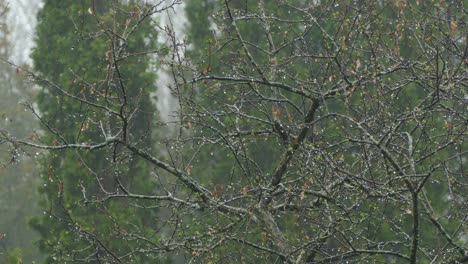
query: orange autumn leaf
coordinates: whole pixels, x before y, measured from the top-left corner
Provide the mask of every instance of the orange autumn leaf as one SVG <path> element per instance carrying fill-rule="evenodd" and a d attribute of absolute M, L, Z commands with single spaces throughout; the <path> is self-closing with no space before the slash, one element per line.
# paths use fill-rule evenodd
<path fill-rule="evenodd" d="M 217 186 L 215 185 L 212 191 L 212 195 L 215 197 L 219 197 L 218 196 Z"/>
<path fill-rule="evenodd" d="M 342 49 L 346 48 L 346 36 L 342 36 L 341 38 L 340 45 Z"/>
<path fill-rule="evenodd" d="M 211 66 L 207 66 L 203 69 L 202 73 L 205 74 L 210 73 L 208 72 L 212 71 L 212 67 Z"/>
<path fill-rule="evenodd" d="M 451 21 L 449 24 L 449 28 L 451 32 L 453 32 L 457 31 L 458 26 L 457 25 L 455 22 Z"/>
<path fill-rule="evenodd" d="M 343 244 L 340 246 L 340 251 L 344 253 L 345 252 L 348 250 L 347 246 Z"/>
<path fill-rule="evenodd" d="M 279 120 L 281 116 L 281 112 L 279 108 L 275 105 L 272 105 L 272 113 L 275 120 Z"/>
<path fill-rule="evenodd" d="M 277 111 L 275 113 L 275 117 L 278 121 L 279 120 L 281 116 L 281 112 L 278 108 Z"/>
<path fill-rule="evenodd" d="M 305 192 L 303 190 L 300 194 L 300 199 L 301 201 L 304 200 L 305 196 Z"/>
<path fill-rule="evenodd" d="M 446 129 L 451 129 L 452 128 L 452 124 L 449 122 L 445 121 L 445 125 L 444 125 Z"/>
<path fill-rule="evenodd" d="M 243 187 L 242 192 L 242 193 L 244 196 L 248 196 L 248 188 L 247 186 Z"/>

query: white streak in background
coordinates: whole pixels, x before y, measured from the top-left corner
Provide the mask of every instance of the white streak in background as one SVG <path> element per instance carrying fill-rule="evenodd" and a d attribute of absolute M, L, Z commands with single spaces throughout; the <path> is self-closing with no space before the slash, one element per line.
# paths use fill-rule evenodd
<path fill-rule="evenodd" d="M 162 67 L 157 70 L 158 75 L 156 97 L 157 97 L 156 104 L 161 121 L 166 122 L 173 122 L 177 120 L 178 100 L 172 95 L 168 86 L 173 83 L 172 75 L 170 73 L 168 67 Z M 159 18 L 161 22 L 161 27 L 163 28 L 167 27 L 172 29 L 175 34 L 177 42 L 182 42 L 184 37 L 185 32 L 184 28 L 187 21 L 185 14 L 185 4 L 182 2 L 174 6 L 174 10 L 169 10 L 163 14 Z M 162 44 L 170 44 L 170 41 L 166 35 L 162 31 L 158 38 L 158 42 Z M 166 0 L 166 5 L 175 2 L 172 0 Z M 169 128 L 175 128 L 172 124 Z M 184 54 L 180 54 L 182 58 Z"/>
<path fill-rule="evenodd" d="M 12 44 L 12 54 L 9 60 L 16 64 L 24 64 L 22 63 L 33 64 L 30 55 L 31 51 L 34 45 L 35 29 L 37 21 L 36 19 L 37 13 L 43 5 L 42 1 L 36 0 L 11 0 L 7 2 L 10 9 L 7 16 L 7 24 L 10 34 L 10 41 Z"/>
<path fill-rule="evenodd" d="M 155 94 L 156 96 L 156 106 L 158 110 L 161 121 L 167 123 L 173 122 L 177 120 L 176 112 L 178 109 L 178 102 L 176 98 L 172 95 L 170 90 L 168 86 L 173 82 L 172 76 L 168 73 L 168 69 L 165 67 L 160 68 L 158 71 L 157 90 Z"/>
<path fill-rule="evenodd" d="M 36 0 L 9 0 L 8 4 L 10 11 L 7 18 L 9 30 L 11 32 L 10 39 L 12 46 L 12 56 L 8 59 L 17 64 L 21 64 L 26 63 L 31 65 L 32 63 L 30 56 L 31 51 L 34 46 L 35 30 L 37 22 L 37 13 L 43 5 L 42 1 Z M 172 94 L 168 87 L 172 82 L 172 78 L 167 67 L 163 67 L 158 70 L 157 90 L 155 94 L 157 98 L 156 102 L 156 106 L 159 112 L 160 117 L 162 122 L 172 122 L 177 119 L 176 114 L 178 107 L 177 99 Z M 172 27 L 178 41 L 182 41 L 184 36 L 184 26 L 187 22 L 184 10 L 185 6 L 183 2 L 174 6 L 174 10 L 169 10 L 163 14 L 159 14 L 159 19 L 163 25 L 161 27 Z M 161 32 L 158 42 L 163 43 L 168 42 L 167 36 Z M 175 0 L 166 0 L 166 4 L 169 5 Z"/>

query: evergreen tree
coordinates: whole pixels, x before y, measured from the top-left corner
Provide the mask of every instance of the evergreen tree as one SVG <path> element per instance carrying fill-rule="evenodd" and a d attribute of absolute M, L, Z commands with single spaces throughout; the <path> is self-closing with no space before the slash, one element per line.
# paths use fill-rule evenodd
<path fill-rule="evenodd" d="M 156 33 L 149 19 L 141 22 L 141 17 L 148 14 L 149 6 L 138 5 L 132 1 L 128 4 L 121 4 L 116 1 L 96 1 L 92 2 L 47 0 L 38 15 L 36 47 L 32 55 L 37 81 L 41 88 L 38 97 L 38 104 L 42 128 L 49 133 L 42 141 L 54 145 L 102 141 L 115 136 L 119 129 L 123 130 L 125 140 L 132 140 L 136 146 L 147 148 L 151 146 L 152 126 L 154 122 L 154 111 L 149 94 L 155 90 L 155 75 L 149 72 L 150 57 L 144 53 L 155 48 Z M 54 152 L 40 160 L 41 170 L 44 216 L 35 220 L 31 223 L 41 234 L 41 249 L 48 254 L 47 263 L 73 261 L 134 262 L 143 263 L 149 254 L 139 251 L 140 244 L 152 241 L 141 241 L 135 237 L 148 235 L 158 229 L 151 220 L 157 213 L 157 209 L 147 209 L 144 201 L 135 202 L 124 200 L 105 198 L 105 194 L 116 194 L 126 192 L 150 193 L 155 190 L 156 184 L 148 166 L 116 144 L 96 151 L 64 150 Z M 159 235 L 154 233 L 152 237 L 155 241 Z"/>

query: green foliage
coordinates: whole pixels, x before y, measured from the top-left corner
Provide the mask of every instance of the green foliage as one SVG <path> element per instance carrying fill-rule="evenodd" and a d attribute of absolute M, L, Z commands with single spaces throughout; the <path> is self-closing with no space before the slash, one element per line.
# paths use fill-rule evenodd
<path fill-rule="evenodd" d="M 19 264 L 23 263 L 21 259 L 22 258 L 22 254 L 21 249 L 17 248 L 15 248 L 11 250 L 7 250 L 5 257 L 5 260 L 1 263 L 6 264 Z"/>
<path fill-rule="evenodd" d="M 459 164 L 450 157 L 460 156 L 463 143 L 460 137 L 466 127 L 458 113 L 464 112 L 460 98 L 467 97 L 460 91 L 449 87 L 460 80 L 461 50 L 460 28 L 456 23 L 462 15 L 453 2 L 434 8 L 433 3 L 418 1 L 363 2 L 349 1 L 317 1 L 311 4 L 300 1 L 212 1 L 187 1 L 187 11 L 190 23 L 188 40 L 193 46 L 190 52 L 195 61 L 193 75 L 201 80 L 194 89 L 191 82 L 186 90 L 196 91 L 196 104 L 189 101 L 183 107 L 194 143 L 186 152 L 193 165 L 207 164 L 191 171 L 196 175 L 206 175 L 197 178 L 218 196 L 220 186 L 231 191 L 224 192 L 225 200 L 244 188 L 267 193 L 269 178 L 277 168 L 285 148 L 282 135 L 273 128 L 276 121 L 280 121 L 291 135 L 297 135 L 310 102 L 298 93 L 287 90 L 296 88 L 305 94 L 328 95 L 318 110 L 312 132 L 289 165 L 284 181 L 291 196 L 296 189 L 301 195 L 292 204 L 309 202 L 314 205 L 310 212 L 290 210 L 276 212 L 278 225 L 292 244 L 300 245 L 310 238 L 326 237 L 319 248 L 326 255 L 331 255 L 344 243 L 341 236 L 366 244 L 371 237 L 377 245 L 409 256 L 411 248 L 406 242 L 414 220 L 411 204 L 398 189 L 406 187 L 401 178 L 419 178 L 428 173 L 429 182 L 416 181 L 425 187 L 421 199 L 426 214 L 433 210 L 435 214 L 460 216 L 447 197 L 451 182 L 442 168 L 451 163 L 455 169 Z M 441 239 L 434 223 L 426 219 L 419 226 L 422 247 L 429 248 Z M 366 138 L 365 129 L 385 143 L 395 160 L 386 159 L 372 143 L 363 144 L 359 139 Z M 248 229 L 253 236 L 245 239 L 257 245 L 265 245 L 261 238 L 262 229 Z M 338 201 L 332 202 L 306 196 L 307 190 L 326 193 Z M 241 253 L 252 262 L 264 258 L 254 249 L 247 247 Z M 439 220 L 452 234 L 461 218 L 452 222 L 448 218 Z M 379 186 L 394 189 L 395 193 L 377 194 L 373 190 Z M 250 208 L 260 206 L 245 194 L 243 206 Z M 231 259 L 237 259 L 237 246 L 229 245 Z M 374 260 L 396 262 L 392 256 L 376 256 Z M 394 160 L 405 169 L 399 172 L 392 166 Z M 275 204 L 295 199 L 280 197 Z M 278 89 L 272 82 L 293 88 Z M 445 98 L 438 93 L 445 89 L 449 92 Z M 344 233 L 331 235 L 330 228 Z M 226 252 L 219 248 L 218 254 L 226 257 Z M 449 20 L 439 17 L 446 12 Z M 207 31 L 207 24 L 217 30 Z M 294 148 L 285 146 L 287 151 L 293 152 Z M 311 230 L 306 223 L 317 226 Z M 458 39 L 458 45 L 450 40 Z"/>
<path fill-rule="evenodd" d="M 148 72 L 150 57 L 139 53 L 155 48 L 156 33 L 149 20 L 145 20 L 135 31 L 128 34 L 129 28 L 138 23 L 139 18 L 131 13 L 141 8 L 134 4 L 124 5 L 104 1 L 91 7 L 88 2 L 47 0 L 38 16 L 36 47 L 32 55 L 35 70 L 39 73 L 38 82 L 41 87 L 38 98 L 38 104 L 44 131 L 53 132 L 43 139 L 48 143 L 56 145 L 79 142 L 89 143 L 103 141 L 124 126 L 128 137 L 139 146 L 151 146 L 151 140 L 154 110 L 148 94 L 155 91 L 155 74 Z M 148 166 L 118 146 L 90 152 L 69 150 L 54 152 L 40 160 L 43 185 L 40 190 L 44 197 L 40 204 L 44 207 L 44 217 L 33 219 L 32 226 L 41 233 L 41 249 L 48 254 L 47 263 L 58 263 L 88 258 L 115 261 L 116 256 L 111 252 L 132 252 L 125 257 L 126 261 L 145 262 L 146 255 L 134 250 L 140 242 L 136 241 L 121 241 L 126 234 L 145 235 L 157 228 L 148 221 L 158 212 L 154 209 L 141 210 L 146 206 L 144 202 L 132 203 L 126 200 L 104 199 L 105 192 L 113 193 L 122 189 L 150 194 L 156 187 Z M 118 33 L 127 34 L 127 40 L 115 41 Z M 105 108 L 111 109 L 121 116 L 109 116 Z M 102 108 L 94 108 L 90 105 L 102 105 Z M 122 119 L 131 114 L 131 119 Z M 153 240 L 159 236 L 153 233 Z"/>

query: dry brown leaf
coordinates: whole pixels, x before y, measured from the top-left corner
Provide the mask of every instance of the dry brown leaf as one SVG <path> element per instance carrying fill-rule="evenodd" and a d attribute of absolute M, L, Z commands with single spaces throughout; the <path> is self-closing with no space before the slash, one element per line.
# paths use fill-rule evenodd
<path fill-rule="evenodd" d="M 455 22 L 451 21 L 449 25 L 450 31 L 453 32 L 457 31 L 458 26 L 457 25 Z"/>
<path fill-rule="evenodd" d="M 357 72 L 361 66 L 361 63 L 359 58 L 357 58 L 355 64 L 355 71 Z"/>
<path fill-rule="evenodd" d="M 211 70 L 212 72 L 212 67 L 211 66 L 208 66 L 204 67 L 204 68 L 202 72 L 202 74 L 206 74 L 210 72 Z"/>
<path fill-rule="evenodd" d="M 281 112 L 279 108 L 277 107 L 275 106 L 277 105 L 272 105 L 272 113 L 275 120 L 279 120 L 281 115 Z"/>
<path fill-rule="evenodd" d="M 340 247 L 340 251 L 344 253 L 345 252 L 348 250 L 347 246 L 342 244 Z"/>
<path fill-rule="evenodd" d="M 242 193 L 244 196 L 248 196 L 248 188 L 247 186 L 243 187 L 242 192 Z"/>
<path fill-rule="evenodd" d="M 444 125 L 446 129 L 451 129 L 452 128 L 452 124 L 449 122 L 445 121 L 445 125 Z"/>
<path fill-rule="evenodd" d="M 342 36 L 341 38 L 340 45 L 342 49 L 346 48 L 346 36 Z"/>
<path fill-rule="evenodd" d="M 58 186 L 58 193 L 60 197 L 63 193 L 63 182 L 60 180 L 59 179 Z"/>
<path fill-rule="evenodd" d="M 215 185 L 212 191 L 212 195 L 215 197 L 219 197 L 218 196 L 217 186 Z"/>
<path fill-rule="evenodd" d="M 249 210 L 248 212 L 247 210 L 247 215 L 250 219 L 253 215 L 253 212 Z"/>

